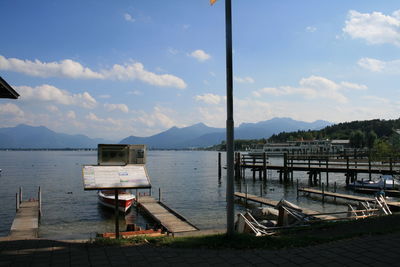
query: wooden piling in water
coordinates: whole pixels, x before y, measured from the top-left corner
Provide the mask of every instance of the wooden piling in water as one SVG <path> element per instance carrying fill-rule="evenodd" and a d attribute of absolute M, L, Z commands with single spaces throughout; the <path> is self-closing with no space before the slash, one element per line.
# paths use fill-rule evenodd
<path fill-rule="evenodd" d="M 263 179 L 266 180 L 267 178 L 267 169 L 266 162 L 267 164 L 266 159 L 266 154 L 267 153 L 263 152 Z"/>
<path fill-rule="evenodd" d="M 221 152 L 218 152 L 218 177 L 220 180 L 222 175 L 221 164 Z"/>

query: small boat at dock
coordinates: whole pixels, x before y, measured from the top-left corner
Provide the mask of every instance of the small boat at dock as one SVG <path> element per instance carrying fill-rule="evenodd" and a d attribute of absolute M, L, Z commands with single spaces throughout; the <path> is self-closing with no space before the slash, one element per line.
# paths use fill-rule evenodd
<path fill-rule="evenodd" d="M 136 199 L 135 195 L 134 195 L 129 192 L 121 190 L 119 190 L 118 193 L 118 206 L 119 210 L 123 212 L 127 212 L 134 203 Z M 115 207 L 115 190 L 100 190 L 98 193 L 98 199 L 100 204 L 106 207 L 114 209 Z"/>
<path fill-rule="evenodd" d="M 350 189 L 356 190 L 361 189 L 377 189 L 375 190 L 384 189 L 399 189 L 400 187 L 400 182 L 397 180 L 391 175 L 382 175 L 381 177 L 376 180 L 357 180 L 347 186 Z"/>

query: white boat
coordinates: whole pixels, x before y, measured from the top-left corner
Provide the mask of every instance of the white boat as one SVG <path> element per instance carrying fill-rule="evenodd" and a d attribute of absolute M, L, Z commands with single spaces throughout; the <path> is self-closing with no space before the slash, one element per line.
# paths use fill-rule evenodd
<path fill-rule="evenodd" d="M 372 189 L 396 189 L 400 188 L 400 183 L 398 180 L 394 179 L 392 175 L 382 175 L 381 177 L 376 180 L 357 180 L 352 183 L 348 185 L 348 188 L 353 189 L 359 189 L 363 188 Z"/>
<path fill-rule="evenodd" d="M 118 192 L 118 206 L 119 210 L 123 212 L 127 212 L 134 203 L 136 200 L 135 195 L 132 194 L 126 191 L 120 190 Z M 106 207 L 110 208 L 115 209 L 115 190 L 100 190 L 98 193 L 98 197 L 99 203 Z"/>

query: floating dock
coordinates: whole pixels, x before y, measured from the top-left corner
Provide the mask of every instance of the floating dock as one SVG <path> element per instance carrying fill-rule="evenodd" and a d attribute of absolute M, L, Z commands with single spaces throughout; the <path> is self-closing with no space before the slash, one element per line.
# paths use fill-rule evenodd
<path fill-rule="evenodd" d="M 148 214 L 151 218 L 162 226 L 167 232 L 172 234 L 179 233 L 196 231 L 200 230 L 192 224 L 181 215 L 167 206 L 163 203 L 158 201 L 152 197 L 148 196 L 141 196 L 138 200 L 138 206 Z"/>
<path fill-rule="evenodd" d="M 262 204 L 267 205 L 272 207 L 276 207 L 276 205 L 280 202 L 278 201 L 277 201 L 261 197 L 255 195 L 238 192 L 233 193 L 236 197 Z M 316 211 L 309 209 L 301 207 L 303 213 L 307 215 L 313 216 L 320 219 L 325 220 L 334 220 L 339 218 L 329 215 L 320 214 L 321 212 Z"/>
<path fill-rule="evenodd" d="M 17 212 L 14 220 L 12 224 L 10 233 L 9 238 L 14 240 L 17 239 L 33 239 L 38 237 L 40 207 L 38 199 L 33 201 L 22 201 Z"/>
<path fill-rule="evenodd" d="M 367 197 L 352 195 L 340 193 L 325 191 L 320 190 L 311 188 L 298 188 L 299 193 L 300 192 L 311 193 L 313 194 L 322 195 L 323 197 L 328 196 L 336 198 L 339 198 L 354 201 L 360 201 L 365 202 L 363 201 L 371 202 L 376 201 L 374 200 L 376 199 Z M 392 208 L 399 209 L 400 209 L 400 202 L 387 201 L 387 205 Z"/>

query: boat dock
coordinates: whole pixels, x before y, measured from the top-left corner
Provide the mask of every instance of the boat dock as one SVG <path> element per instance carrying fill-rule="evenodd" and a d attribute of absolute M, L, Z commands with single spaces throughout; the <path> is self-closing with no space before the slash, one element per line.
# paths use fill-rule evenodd
<path fill-rule="evenodd" d="M 16 194 L 16 215 L 12 224 L 10 232 L 8 238 L 12 240 L 25 239 L 29 239 L 38 238 L 38 234 L 41 212 L 41 191 L 39 186 L 38 199 L 32 199 L 25 201 L 22 200 L 22 190 L 20 187 L 19 193 Z"/>
<path fill-rule="evenodd" d="M 238 192 L 234 192 L 234 196 L 249 201 L 251 201 L 269 206 L 274 207 L 280 202 L 278 201 L 261 197 L 255 195 Z M 320 219 L 325 220 L 334 220 L 338 218 L 330 215 L 319 214 L 322 212 L 320 212 L 309 209 L 301 207 L 303 213 L 307 215 L 313 216 Z"/>
<path fill-rule="evenodd" d="M 172 233 L 173 236 L 176 233 L 190 232 L 200 230 L 192 224 L 181 215 L 167 206 L 163 203 L 150 196 L 141 196 L 138 200 L 138 204 L 139 208 L 145 211 L 149 216 L 163 227 L 168 233 Z"/>
<path fill-rule="evenodd" d="M 335 198 L 339 198 L 354 201 L 358 201 L 365 202 L 363 201 L 369 202 L 376 201 L 374 200 L 376 199 L 367 197 L 352 195 L 340 193 L 332 192 L 310 188 L 298 188 L 298 192 L 310 193 L 318 195 L 322 195 L 323 199 L 327 196 Z M 393 208 L 397 210 L 400 209 L 400 202 L 387 201 L 387 205 L 391 208 Z"/>

